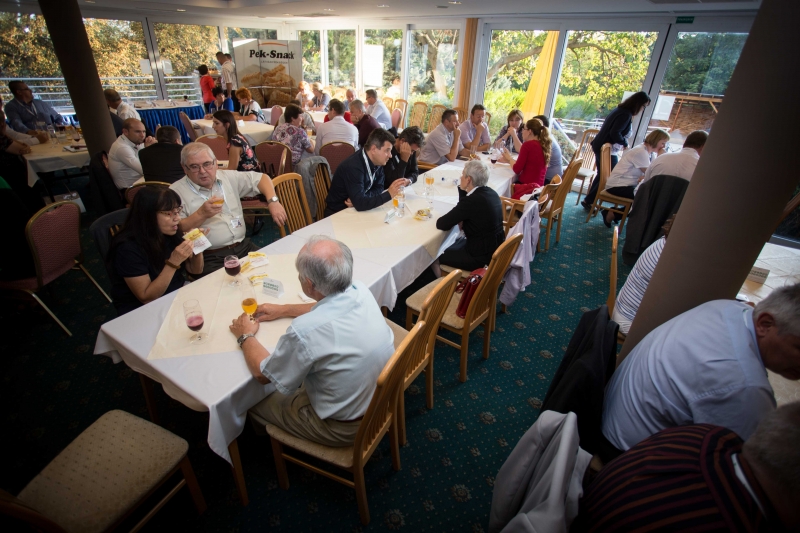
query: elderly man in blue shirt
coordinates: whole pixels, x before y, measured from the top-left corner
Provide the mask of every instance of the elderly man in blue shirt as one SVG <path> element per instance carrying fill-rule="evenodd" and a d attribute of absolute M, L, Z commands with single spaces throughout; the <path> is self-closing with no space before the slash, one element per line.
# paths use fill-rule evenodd
<path fill-rule="evenodd" d="M 36 132 L 37 121 L 43 121 L 47 125 L 64 123 L 63 117 L 59 114 L 46 102 L 34 99 L 31 89 L 23 81 L 10 81 L 8 87 L 14 98 L 5 105 L 5 111 L 12 129 L 19 132 L 32 134 Z"/>
<path fill-rule="evenodd" d="M 653 330 L 633 349 L 614 374 L 606 389 L 601 432 L 609 443 L 621 451 L 626 451 L 646 438 L 666 428 L 694 424 L 711 424 L 725 427 L 735 432 L 743 439 L 748 439 L 764 415 L 777 407 L 773 392 L 767 377 L 766 368 L 790 380 L 800 379 L 800 284 L 778 288 L 754 307 L 732 300 L 718 300 L 705 303 L 676 317 Z"/>

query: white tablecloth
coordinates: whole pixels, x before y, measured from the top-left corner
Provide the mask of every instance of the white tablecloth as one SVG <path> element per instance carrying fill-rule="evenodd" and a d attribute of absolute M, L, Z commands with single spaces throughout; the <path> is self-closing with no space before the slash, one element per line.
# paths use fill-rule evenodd
<path fill-rule="evenodd" d="M 75 153 L 63 150 L 66 145 L 62 144 L 54 145 L 50 143 L 31 146 L 31 153 L 24 156 L 27 164 L 29 186 L 33 187 L 39 178 L 36 172 L 49 172 L 71 168 L 80 168 L 89 164 L 90 159 L 90 155 L 87 150 Z"/>
<path fill-rule="evenodd" d="M 316 124 L 323 124 L 324 120 L 327 115 L 327 113 L 323 111 L 307 111 L 311 116 Z M 281 107 L 282 111 L 285 112 L 285 107 Z M 266 114 L 269 110 L 265 110 Z"/>
<path fill-rule="evenodd" d="M 268 140 L 274 129 L 274 127 L 270 125 L 251 121 L 245 121 L 243 126 L 237 126 L 240 133 L 247 135 L 256 143 L 259 143 Z M 202 134 L 214 134 L 211 120 L 194 120 L 193 123 L 201 127 Z"/>

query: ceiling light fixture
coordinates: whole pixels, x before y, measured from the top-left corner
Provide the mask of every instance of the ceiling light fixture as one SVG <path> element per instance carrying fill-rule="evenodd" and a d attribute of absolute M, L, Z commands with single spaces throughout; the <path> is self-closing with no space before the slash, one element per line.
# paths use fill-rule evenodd
<path fill-rule="evenodd" d="M 186 12 L 186 9 L 176 9 L 177 12 Z"/>
<path fill-rule="evenodd" d="M 452 5 L 460 5 L 463 3 L 460 1 L 449 1 L 448 3 Z"/>
<path fill-rule="evenodd" d="M 295 15 L 288 13 L 284 13 L 283 16 L 287 16 L 292 17 Z"/>
<path fill-rule="evenodd" d="M 391 6 L 384 4 L 380 4 L 382 5 L 377 5 L 378 8 L 387 8 Z"/>
<path fill-rule="evenodd" d="M 95 0 L 85 0 L 86 3 L 94 4 L 95 2 Z"/>
<path fill-rule="evenodd" d="M 335 10 L 333 9 L 326 8 L 322 10 L 328 12 L 332 12 Z"/>

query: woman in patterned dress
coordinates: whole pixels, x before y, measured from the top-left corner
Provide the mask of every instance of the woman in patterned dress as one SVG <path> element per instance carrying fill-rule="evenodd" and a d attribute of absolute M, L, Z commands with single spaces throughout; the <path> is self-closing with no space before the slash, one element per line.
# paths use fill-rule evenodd
<path fill-rule="evenodd" d="M 229 157 L 228 167 L 230 170 L 247 171 L 260 171 L 260 166 L 253 149 L 243 135 L 238 132 L 234 116 L 231 112 L 223 110 L 213 114 L 212 127 L 217 134 L 226 138 Z"/>
<path fill-rule="evenodd" d="M 303 126 L 303 111 L 298 105 L 290 104 L 286 106 L 284 114 L 285 122 L 277 127 L 274 131 L 273 136 L 273 140 L 286 144 L 291 149 L 292 155 L 292 163 L 294 167 L 300 161 L 304 151 L 310 153 L 314 153 L 314 143 L 309 138 Z"/>

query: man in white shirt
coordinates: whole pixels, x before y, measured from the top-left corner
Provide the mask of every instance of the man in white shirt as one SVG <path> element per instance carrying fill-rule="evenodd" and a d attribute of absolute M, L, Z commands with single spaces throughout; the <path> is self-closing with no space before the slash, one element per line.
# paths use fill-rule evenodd
<path fill-rule="evenodd" d="M 674 153 L 666 153 L 658 157 L 651 163 L 639 185 L 647 181 L 652 177 L 660 175 L 667 175 L 679 177 L 690 181 L 705 144 L 708 137 L 708 133 L 699 129 L 689 134 L 684 141 L 683 148 L 680 152 Z"/>
<path fill-rule="evenodd" d="M 461 143 L 469 150 L 473 149 L 477 152 L 488 150 L 491 144 L 488 128 L 484 122 L 485 114 L 485 107 L 479 103 L 473 106 L 469 119 L 458 126 L 461 132 Z"/>
<path fill-rule="evenodd" d="M 366 90 L 367 113 L 378 121 L 381 126 L 388 131 L 392 128 L 391 113 L 386 106 L 377 96 L 377 92 L 373 89 Z"/>
<path fill-rule="evenodd" d="M 108 153 L 109 171 L 118 189 L 125 189 L 133 185 L 143 177 L 143 171 L 138 156 L 139 150 L 156 142 L 155 138 L 146 136 L 146 129 L 142 122 L 131 117 L 123 122 L 122 133 L 112 145 Z"/>
<path fill-rule="evenodd" d="M 234 106 L 234 110 L 240 109 L 240 105 L 235 93 L 235 92 L 238 87 L 236 80 L 235 67 L 231 59 L 226 56 L 223 52 L 219 51 L 216 54 L 216 58 L 221 67 L 220 73 L 221 77 L 220 83 L 222 88 L 226 91 L 226 96 L 232 99 Z"/>
<path fill-rule="evenodd" d="M 354 149 L 358 149 L 359 133 L 357 128 L 344 120 L 344 105 L 338 99 L 334 99 L 329 102 L 328 121 L 321 124 L 317 125 L 317 131 L 315 147 L 314 151 L 315 155 L 320 155 L 320 148 L 326 144 L 332 142 L 343 142 L 352 145 Z"/>
<path fill-rule="evenodd" d="M 351 251 L 345 244 L 322 235 L 314 235 L 298 253 L 296 264 L 303 293 L 317 302 L 302 304 L 261 304 L 256 313 L 257 321 L 252 323 L 245 313 L 232 322 L 230 329 L 243 351 L 245 362 L 252 375 L 262 384 L 273 382 L 278 390 L 249 410 L 251 417 L 262 427 L 269 423 L 299 437 L 330 446 L 338 447 L 351 446 L 374 393 L 378 376 L 394 352 L 393 335 L 369 289 L 361 282 L 352 280 L 353 260 Z M 259 322 L 275 320 L 282 318 L 294 318 L 272 354 L 254 337 L 259 328 Z"/>
<path fill-rule="evenodd" d="M 141 117 L 134 107 L 122 101 L 122 99 L 117 91 L 113 89 L 106 89 L 104 92 L 105 99 L 111 112 L 114 113 L 123 120 L 133 118 L 137 120 L 141 120 Z"/>
<path fill-rule="evenodd" d="M 427 135 L 424 145 L 420 152 L 419 161 L 425 163 L 435 165 L 440 165 L 449 161 L 453 161 L 460 155 L 467 157 L 470 155 L 469 150 L 465 148 L 460 139 L 462 133 L 459 127 L 459 118 L 457 112 L 452 109 L 446 109 L 442 115 L 442 123 Z"/>
<path fill-rule="evenodd" d="M 725 300 L 707 302 L 676 317 L 650 332 L 629 354 L 612 376 L 606 388 L 602 421 L 602 435 L 618 450 L 625 451 L 657 432 L 670 427 L 705 423 L 727 427 L 746 440 L 754 431 L 762 416 L 776 407 L 776 401 L 766 373 L 768 369 L 790 380 L 800 379 L 800 284 L 778 288 L 753 308 L 741 302 Z"/>
<path fill-rule="evenodd" d="M 242 206 L 240 198 L 262 194 L 267 198 L 269 211 L 278 227 L 283 226 L 288 217 L 276 194 L 270 176 L 257 172 L 242 172 L 230 170 L 218 170 L 216 158 L 210 148 L 202 143 L 192 142 L 181 150 L 181 164 L 187 175 L 170 186 L 182 199 L 180 228 L 183 233 L 195 228 L 208 229 L 207 237 L 212 247 L 204 252 L 203 276 L 223 266 L 225 256 L 234 255 L 241 258 L 258 248 L 247 238 Z"/>

